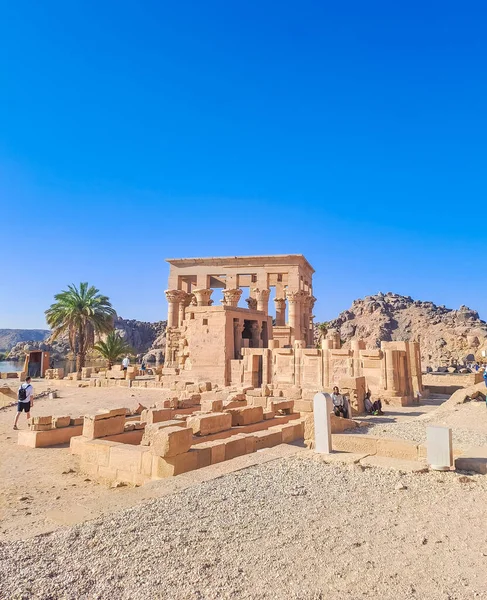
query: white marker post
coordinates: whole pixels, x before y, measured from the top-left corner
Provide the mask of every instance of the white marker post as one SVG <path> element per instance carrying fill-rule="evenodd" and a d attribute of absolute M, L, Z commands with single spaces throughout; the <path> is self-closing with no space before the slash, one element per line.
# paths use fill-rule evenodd
<path fill-rule="evenodd" d="M 314 421 L 315 445 L 315 452 L 329 454 L 332 450 L 331 425 L 331 418 L 330 416 L 333 409 L 332 397 L 327 393 L 318 392 L 320 393 L 315 394 L 313 401 Z"/>
<path fill-rule="evenodd" d="M 453 464 L 452 439 L 452 431 L 449 427 L 433 426 L 427 426 L 427 462 L 432 470 L 449 471 Z"/>

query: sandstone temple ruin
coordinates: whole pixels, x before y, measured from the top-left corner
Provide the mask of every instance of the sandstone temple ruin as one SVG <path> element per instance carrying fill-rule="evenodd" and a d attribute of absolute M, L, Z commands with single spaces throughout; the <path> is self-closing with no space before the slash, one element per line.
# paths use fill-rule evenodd
<path fill-rule="evenodd" d="M 302 254 L 221 258 L 170 259 L 166 364 L 148 377 L 134 365 L 123 371 L 121 364 L 106 369 L 87 367 L 66 377 L 55 369 L 48 370 L 45 375 L 68 385 L 158 388 L 149 406 L 140 405 L 133 411 L 123 407 L 112 410 L 104 409 L 89 415 L 46 415 L 32 418 L 29 431 L 19 431 L 18 443 L 36 448 L 70 442 L 71 453 L 79 455 L 81 471 L 98 480 L 138 485 L 200 468 L 285 443 L 313 439 L 313 397 L 319 391 L 329 392 L 336 384 L 348 398 L 352 416 L 363 413 L 366 390 L 387 405 L 410 405 L 423 393 L 419 344 L 410 342 L 382 342 L 380 348 L 367 349 L 361 340 L 353 340 L 349 348 L 343 348 L 338 331 L 331 330 L 317 347 L 314 341 L 312 267 Z M 342 419 L 331 414 L 331 430 L 335 433 L 360 426 L 353 418 Z M 347 450 L 353 437 L 346 435 L 333 441 L 336 449 Z M 368 453 L 397 452 L 382 441 Z M 413 444 L 409 455 L 419 457 L 419 446 Z M 271 301 L 276 310 L 268 310 Z M 399 451 L 404 455 L 404 441 Z"/>
<path fill-rule="evenodd" d="M 350 349 L 342 349 L 339 334 L 332 331 L 317 349 L 314 344 L 313 309 L 316 299 L 313 295 L 312 278 L 314 271 L 304 255 L 285 255 L 170 259 L 169 289 L 165 292 L 169 305 L 166 358 L 163 380 L 167 382 L 209 380 L 222 386 L 238 385 L 267 386 L 300 400 L 299 410 L 311 410 L 310 401 L 316 390 L 327 390 L 336 385 L 348 389 L 356 398 L 354 410 L 361 413 L 366 389 L 390 404 L 408 405 L 422 392 L 419 344 L 410 342 L 383 342 L 380 349 L 367 349 L 361 340 L 353 341 Z M 221 305 L 214 304 L 212 297 L 215 290 L 222 290 Z M 269 301 L 272 295 L 275 308 L 275 318 L 269 317 Z"/>

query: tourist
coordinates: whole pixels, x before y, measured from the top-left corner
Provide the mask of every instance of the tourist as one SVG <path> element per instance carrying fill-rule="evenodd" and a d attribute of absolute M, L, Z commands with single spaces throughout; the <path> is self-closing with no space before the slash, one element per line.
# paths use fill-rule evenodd
<path fill-rule="evenodd" d="M 141 366 L 140 370 L 141 370 L 143 376 L 145 374 L 146 366 L 144 360 L 142 360 Z"/>
<path fill-rule="evenodd" d="M 130 363 L 129 357 L 127 355 L 122 361 L 122 365 L 123 371 L 126 371 Z"/>
<path fill-rule="evenodd" d="M 484 371 L 483 375 L 484 381 L 487 387 L 487 366 L 484 366 Z"/>
<path fill-rule="evenodd" d="M 33 387 L 31 384 L 31 378 L 27 376 L 25 383 L 21 384 L 18 390 L 18 397 L 17 412 L 14 423 L 13 429 L 16 430 L 18 429 L 17 425 L 20 415 L 22 411 L 26 412 L 27 419 L 30 419 L 30 410 L 34 404 L 33 400 L 34 396 L 34 392 Z"/>
<path fill-rule="evenodd" d="M 382 409 L 382 405 L 380 399 L 372 403 L 371 397 L 371 393 L 372 392 L 368 391 L 365 396 L 364 403 L 365 405 L 365 409 L 368 414 L 379 415 L 383 415 Z"/>
<path fill-rule="evenodd" d="M 335 416 L 340 417 L 347 418 L 348 414 L 345 398 L 340 394 L 339 389 L 336 385 L 333 389 L 333 392 L 331 396 L 333 404 L 333 409 Z"/>

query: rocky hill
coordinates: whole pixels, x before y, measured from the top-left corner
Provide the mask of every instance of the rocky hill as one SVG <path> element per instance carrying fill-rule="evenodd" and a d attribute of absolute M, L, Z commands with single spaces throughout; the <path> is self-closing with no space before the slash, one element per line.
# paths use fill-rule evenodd
<path fill-rule="evenodd" d="M 477 312 L 465 306 L 455 310 L 436 305 L 432 302 L 424 302 L 389 292 L 366 297 L 362 299 L 355 300 L 349 310 L 345 310 L 335 319 L 328 323 L 328 327 L 338 329 L 346 345 L 352 338 L 363 339 L 369 349 L 379 346 L 381 341 L 420 341 L 423 363 L 423 367 L 429 366 L 434 368 L 481 357 L 481 350 L 487 350 L 487 323 L 480 319 Z"/>
<path fill-rule="evenodd" d="M 144 354 L 148 353 L 147 360 L 152 361 L 164 358 L 166 321 L 161 321 L 153 323 L 134 320 L 129 320 L 118 317 L 113 326 L 138 354 Z M 25 352 L 38 349 L 44 351 L 49 351 L 53 360 L 62 360 L 67 358 L 70 350 L 67 338 L 62 337 L 54 341 L 49 338 L 50 331 L 45 331 L 43 337 L 28 337 L 33 330 L 18 330 L 25 332 L 25 336 L 10 347 L 9 360 L 23 360 Z M 17 331 L 15 330 L 0 330 L 0 331 Z"/>
<path fill-rule="evenodd" d="M 49 330 L 33 329 L 0 329 L 0 351 L 8 351 L 20 342 L 26 342 L 31 341 L 40 342 L 44 340 L 49 336 L 50 332 Z"/>

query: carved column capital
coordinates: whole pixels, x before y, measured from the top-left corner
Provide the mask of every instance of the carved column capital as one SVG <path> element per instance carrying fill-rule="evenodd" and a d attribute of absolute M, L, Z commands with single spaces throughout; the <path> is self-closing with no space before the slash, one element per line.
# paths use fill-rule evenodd
<path fill-rule="evenodd" d="M 274 298 L 274 302 L 277 310 L 285 310 L 286 304 L 286 299 L 284 298 Z"/>
<path fill-rule="evenodd" d="M 301 297 L 301 291 L 297 290 L 292 290 L 286 289 L 285 294 L 288 301 L 290 305 L 293 305 L 300 301 Z"/>
<path fill-rule="evenodd" d="M 228 306 L 233 307 L 237 307 L 239 301 L 242 294 L 242 290 L 238 288 L 234 289 L 224 289 L 223 294 L 222 304 Z"/>
<path fill-rule="evenodd" d="M 264 302 L 268 300 L 270 295 L 270 290 L 266 288 L 261 289 L 257 288 L 253 288 L 252 290 L 257 301 L 257 302 L 262 301 Z"/>
<path fill-rule="evenodd" d="M 185 297 L 187 293 L 181 290 L 166 290 L 165 292 L 166 298 L 169 303 L 178 303 L 182 301 Z"/>
<path fill-rule="evenodd" d="M 257 308 L 257 301 L 255 298 L 251 297 L 250 297 L 245 300 L 247 302 L 249 310 L 256 310 Z"/>
<path fill-rule="evenodd" d="M 204 288 L 200 289 L 193 290 L 193 293 L 196 298 L 197 302 L 197 306 L 208 306 L 209 304 L 210 298 L 214 290 L 210 289 L 202 289 Z"/>

